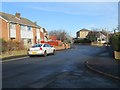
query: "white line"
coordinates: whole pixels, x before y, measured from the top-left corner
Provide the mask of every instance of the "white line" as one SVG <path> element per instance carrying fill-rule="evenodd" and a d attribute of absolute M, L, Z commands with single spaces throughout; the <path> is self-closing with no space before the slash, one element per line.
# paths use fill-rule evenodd
<path fill-rule="evenodd" d="M 18 58 L 7 60 L 0 61 L 1 62 L 8 62 L 17 60 L 27 58 L 30 56 L 25 56 L 27 57 Z"/>

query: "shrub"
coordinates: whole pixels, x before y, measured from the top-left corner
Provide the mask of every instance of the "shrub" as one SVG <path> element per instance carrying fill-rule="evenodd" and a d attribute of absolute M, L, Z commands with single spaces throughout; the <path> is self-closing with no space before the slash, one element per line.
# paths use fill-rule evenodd
<path fill-rule="evenodd" d="M 7 42 L 7 49 L 8 51 L 17 50 L 21 50 L 25 49 L 24 46 L 23 42 L 19 42 L 10 40 L 8 41 Z"/>
<path fill-rule="evenodd" d="M 9 52 L 15 50 L 21 50 L 25 49 L 24 46 L 23 42 L 19 42 L 11 40 L 5 41 L 4 39 L 0 39 L 0 53 L 5 52 Z"/>
<path fill-rule="evenodd" d="M 74 40 L 74 43 L 91 43 L 91 41 L 85 38 L 86 39 L 78 39 Z"/>
<path fill-rule="evenodd" d="M 14 41 L 10 40 L 8 41 L 7 42 L 7 46 L 6 47 L 7 51 L 11 51 L 16 49 L 16 43 Z"/>
<path fill-rule="evenodd" d="M 6 47 L 7 43 L 4 39 L 0 39 L 0 53 L 7 51 L 6 50 L 5 45 Z"/>
<path fill-rule="evenodd" d="M 21 42 L 17 42 L 18 51 L 19 50 L 24 50 L 25 49 L 24 44 L 22 41 Z"/>
<path fill-rule="evenodd" d="M 112 44 L 114 51 L 120 51 L 120 31 L 118 34 L 117 32 L 114 36 L 113 34 L 112 40 Z"/>

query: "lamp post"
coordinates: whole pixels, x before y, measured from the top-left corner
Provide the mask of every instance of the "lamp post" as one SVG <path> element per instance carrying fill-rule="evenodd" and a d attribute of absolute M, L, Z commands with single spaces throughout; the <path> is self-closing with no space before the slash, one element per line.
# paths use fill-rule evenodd
<path fill-rule="evenodd" d="M 107 31 L 107 45 L 108 47 L 109 37 L 109 33 Z"/>

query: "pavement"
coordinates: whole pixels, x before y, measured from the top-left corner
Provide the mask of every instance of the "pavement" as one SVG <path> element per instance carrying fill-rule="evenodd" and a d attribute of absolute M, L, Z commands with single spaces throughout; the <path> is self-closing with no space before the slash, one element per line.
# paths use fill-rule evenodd
<path fill-rule="evenodd" d="M 98 55 L 93 58 L 89 59 L 91 60 L 86 61 L 86 66 L 90 69 L 98 73 L 103 75 L 108 76 L 115 79 L 120 80 L 120 72 L 119 74 L 120 66 L 120 60 L 115 60 L 113 54 L 114 56 L 113 51 L 113 50 L 111 46 L 106 46 L 105 49 L 106 50 L 102 53 Z"/>
<path fill-rule="evenodd" d="M 11 56 L 3 58 L 0 58 L 0 62 L 2 62 L 4 60 L 13 59 L 17 58 L 26 57 L 29 55 L 18 55 L 16 56 Z M 56 51 L 60 51 L 65 50 L 67 49 L 56 49 Z M 68 49 L 70 49 L 69 47 Z"/>

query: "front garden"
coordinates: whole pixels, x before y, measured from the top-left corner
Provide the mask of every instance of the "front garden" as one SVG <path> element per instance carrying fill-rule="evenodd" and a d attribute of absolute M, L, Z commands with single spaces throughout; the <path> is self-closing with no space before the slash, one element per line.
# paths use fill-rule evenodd
<path fill-rule="evenodd" d="M 27 54 L 26 50 L 27 52 L 27 48 L 24 47 L 23 42 L 11 41 L 13 40 L 5 41 L 4 39 L 0 39 L 0 58 L 2 58 L 10 56 L 22 55 Z"/>
<path fill-rule="evenodd" d="M 0 58 L 5 58 L 15 56 L 20 56 L 27 55 L 27 47 L 26 49 L 24 45 L 23 42 L 11 41 L 13 40 L 5 41 L 4 39 L 0 39 Z M 70 48 L 70 44 L 61 44 L 63 45 L 55 46 L 54 46 L 56 49 L 57 50 L 69 49 Z"/>

